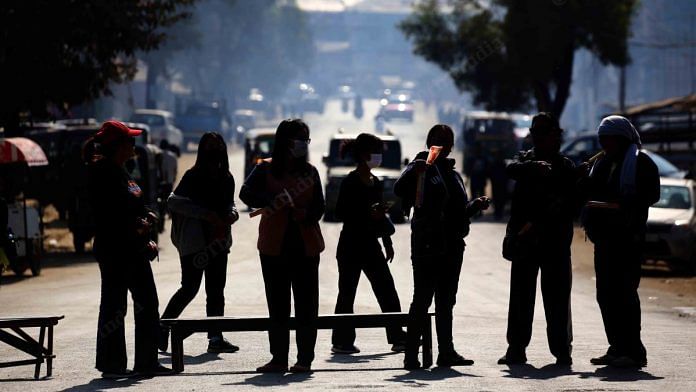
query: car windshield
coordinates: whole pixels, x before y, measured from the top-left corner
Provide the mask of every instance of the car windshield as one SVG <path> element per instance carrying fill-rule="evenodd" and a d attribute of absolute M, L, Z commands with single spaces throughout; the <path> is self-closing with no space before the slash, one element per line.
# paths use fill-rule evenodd
<path fill-rule="evenodd" d="M 688 188 L 684 186 L 663 185 L 660 187 L 661 193 L 659 201 L 652 206 L 656 208 L 687 209 L 691 208 L 691 196 Z"/>
<path fill-rule="evenodd" d="M 658 169 L 660 176 L 668 177 L 680 171 L 677 167 L 667 160 L 661 156 L 650 151 L 644 150 L 644 151 L 653 161 L 656 165 Z"/>
<path fill-rule="evenodd" d="M 383 142 L 384 149 L 382 163 L 379 167 L 394 169 L 401 169 L 401 148 L 400 143 L 396 140 L 388 140 Z M 347 139 L 333 139 L 330 144 L 329 158 L 328 162 L 329 166 L 354 166 L 355 162 L 350 154 L 341 159 L 340 152 L 342 146 Z"/>
<path fill-rule="evenodd" d="M 164 116 L 152 114 L 148 114 L 136 113 L 131 116 L 130 121 L 131 122 L 148 124 L 147 125 L 151 126 L 161 126 L 165 124 Z"/>

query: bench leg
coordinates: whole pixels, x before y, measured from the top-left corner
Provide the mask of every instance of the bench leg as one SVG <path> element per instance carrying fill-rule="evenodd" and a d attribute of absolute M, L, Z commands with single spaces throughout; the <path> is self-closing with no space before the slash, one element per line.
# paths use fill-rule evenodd
<path fill-rule="evenodd" d="M 39 346 L 37 350 L 36 356 L 37 362 L 35 366 L 35 371 L 34 378 L 39 380 L 40 372 L 40 368 L 43 361 L 44 354 L 43 350 L 45 338 L 46 326 L 40 327 Z"/>
<path fill-rule="evenodd" d="M 423 326 L 422 343 L 422 360 L 424 368 L 428 368 L 433 365 L 432 344 L 432 322 L 430 316 L 426 316 Z"/>
<path fill-rule="evenodd" d="M 48 335 L 47 340 L 48 338 L 47 347 L 47 377 L 51 377 L 52 375 L 52 371 L 53 349 L 53 327 L 52 325 L 48 327 Z"/>
<path fill-rule="evenodd" d="M 184 335 L 176 328 L 172 328 L 171 335 L 172 363 L 172 367 L 174 371 L 178 373 L 183 372 L 184 368 L 184 349 L 183 345 Z"/>

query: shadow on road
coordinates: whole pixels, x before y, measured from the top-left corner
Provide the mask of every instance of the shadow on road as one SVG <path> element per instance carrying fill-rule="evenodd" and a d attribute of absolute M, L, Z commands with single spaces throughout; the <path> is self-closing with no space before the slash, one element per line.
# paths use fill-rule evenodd
<path fill-rule="evenodd" d="M 364 355 L 357 355 L 335 354 L 330 357 L 326 362 L 332 363 L 349 364 L 353 364 L 366 363 L 371 362 L 376 360 L 380 360 L 393 355 L 404 355 L 401 353 L 389 352 L 387 353 L 383 353 Z"/>
<path fill-rule="evenodd" d="M 95 378 L 88 383 L 83 385 L 79 385 L 68 388 L 59 392 L 70 392 L 93 391 L 103 391 L 113 389 L 117 389 L 130 387 L 138 384 L 146 378 L 128 378 L 117 380 L 112 380 L 100 378 Z"/>
<path fill-rule="evenodd" d="M 264 374 L 257 374 L 240 382 L 235 383 L 221 384 L 225 386 L 244 385 L 250 385 L 264 387 L 286 386 L 294 383 L 301 382 L 311 379 L 312 375 L 311 373 L 295 374 L 290 373 L 286 374 L 272 374 L 266 373 Z"/>
<path fill-rule="evenodd" d="M 184 363 L 187 365 L 194 365 L 201 364 L 214 361 L 218 361 L 223 359 L 218 354 L 210 353 L 203 353 L 195 356 L 184 355 Z M 169 358 L 163 358 L 159 361 L 164 365 L 171 365 L 171 354 L 165 353 L 159 353 Z"/>
<path fill-rule="evenodd" d="M 581 375 L 581 373 L 572 371 L 570 367 L 551 364 L 538 368 L 529 364 L 525 364 L 521 365 L 512 365 L 502 371 L 508 373 L 503 377 L 510 378 L 544 380 L 565 376 L 574 375 Z"/>
<path fill-rule="evenodd" d="M 405 374 L 395 376 L 384 381 L 395 382 L 399 382 L 409 386 L 420 387 L 428 386 L 427 381 L 438 381 L 458 377 L 482 377 L 480 376 L 463 373 L 451 368 L 440 367 L 436 367 L 429 370 L 423 369 L 411 371 Z"/>
<path fill-rule="evenodd" d="M 596 369 L 595 372 L 585 372 L 580 375 L 581 378 L 599 378 L 601 381 L 614 382 L 650 381 L 661 380 L 665 377 L 655 376 L 645 371 L 636 369 L 619 369 L 606 366 Z"/>

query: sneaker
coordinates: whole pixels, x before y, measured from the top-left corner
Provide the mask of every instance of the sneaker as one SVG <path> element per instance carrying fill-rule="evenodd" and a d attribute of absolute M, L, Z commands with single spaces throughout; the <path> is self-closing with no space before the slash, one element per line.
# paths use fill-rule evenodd
<path fill-rule="evenodd" d="M 233 353 L 239 351 L 239 347 L 230 343 L 230 342 L 223 338 L 211 338 L 208 345 L 207 352 L 210 353 Z"/>
<path fill-rule="evenodd" d="M 331 352 L 335 354 L 355 354 L 360 353 L 360 349 L 358 348 L 354 345 L 333 345 L 331 349 Z"/>
<path fill-rule="evenodd" d="M 296 364 L 291 367 L 290 367 L 289 371 L 292 373 L 310 373 L 311 371 L 311 364 L 306 364 L 308 365 L 297 363 Z"/>
<path fill-rule="evenodd" d="M 263 373 L 285 373 L 289 370 L 287 364 L 282 364 L 277 362 L 271 361 L 266 364 L 256 369 L 256 372 Z"/>
<path fill-rule="evenodd" d="M 165 352 L 168 350 L 169 338 L 170 331 L 169 328 L 165 327 L 161 327 L 160 329 L 160 333 L 158 337 L 158 348 L 161 352 Z"/>
<path fill-rule="evenodd" d="M 405 342 L 397 342 L 399 343 L 394 343 L 391 348 L 391 351 L 396 352 L 403 352 L 406 350 L 406 346 Z"/>
<path fill-rule="evenodd" d="M 527 360 L 526 355 L 522 355 L 506 354 L 496 362 L 500 365 L 519 365 L 526 364 Z"/>
<path fill-rule="evenodd" d="M 593 358 L 590 360 L 591 364 L 595 365 L 604 366 L 608 365 L 617 358 L 614 356 L 610 354 L 605 354 L 599 357 Z"/>
<path fill-rule="evenodd" d="M 464 366 L 470 366 L 474 364 L 474 360 L 467 359 L 462 356 L 455 351 L 447 353 L 439 353 L 438 357 L 436 362 L 439 367 Z"/>
<path fill-rule="evenodd" d="M 133 376 L 134 376 L 134 372 L 128 369 L 121 369 L 123 370 L 107 371 L 102 372 L 101 377 L 105 379 L 112 379 L 112 380 L 129 378 Z"/>
<path fill-rule="evenodd" d="M 165 376 L 174 374 L 173 370 L 162 365 L 158 363 L 155 367 L 147 369 L 141 370 L 135 370 L 135 374 L 138 376 L 152 377 L 161 376 Z"/>
<path fill-rule="evenodd" d="M 637 360 L 631 357 L 627 356 L 620 356 L 609 363 L 610 366 L 620 368 L 641 368 L 647 365 L 647 360 Z"/>

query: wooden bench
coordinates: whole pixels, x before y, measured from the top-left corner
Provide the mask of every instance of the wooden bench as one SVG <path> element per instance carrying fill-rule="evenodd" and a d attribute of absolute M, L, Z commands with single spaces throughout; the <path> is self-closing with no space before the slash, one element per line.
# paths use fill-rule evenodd
<path fill-rule="evenodd" d="M 181 373 L 184 369 L 184 340 L 194 333 L 201 333 L 216 330 L 227 332 L 254 331 L 268 331 L 271 322 L 268 317 L 209 317 L 207 318 L 189 318 L 167 319 L 161 320 L 162 325 L 169 327 L 171 331 L 171 349 L 173 370 Z M 317 329 L 333 329 L 338 327 L 355 328 L 370 328 L 405 327 L 408 323 L 408 313 L 379 313 L 377 314 L 336 314 L 319 316 L 316 323 Z M 423 364 L 428 366 L 432 365 L 432 332 L 431 319 L 434 314 L 429 312 L 422 337 L 422 356 Z M 289 325 L 290 330 L 296 330 L 297 324 L 295 318 L 291 317 Z"/>
<path fill-rule="evenodd" d="M 52 376 L 52 360 L 56 357 L 53 353 L 53 327 L 65 316 L 50 316 L 48 317 L 30 317 L 0 318 L 0 340 L 8 345 L 34 357 L 34 359 L 22 360 L 6 362 L 0 362 L 0 368 L 28 365 L 35 365 L 34 379 L 39 379 L 41 365 L 45 360 L 47 364 L 47 377 Z M 40 328 L 38 341 L 33 338 L 23 329 L 28 328 Z M 47 339 L 47 345 L 43 344 Z M 48 336 L 46 340 L 46 332 Z"/>

